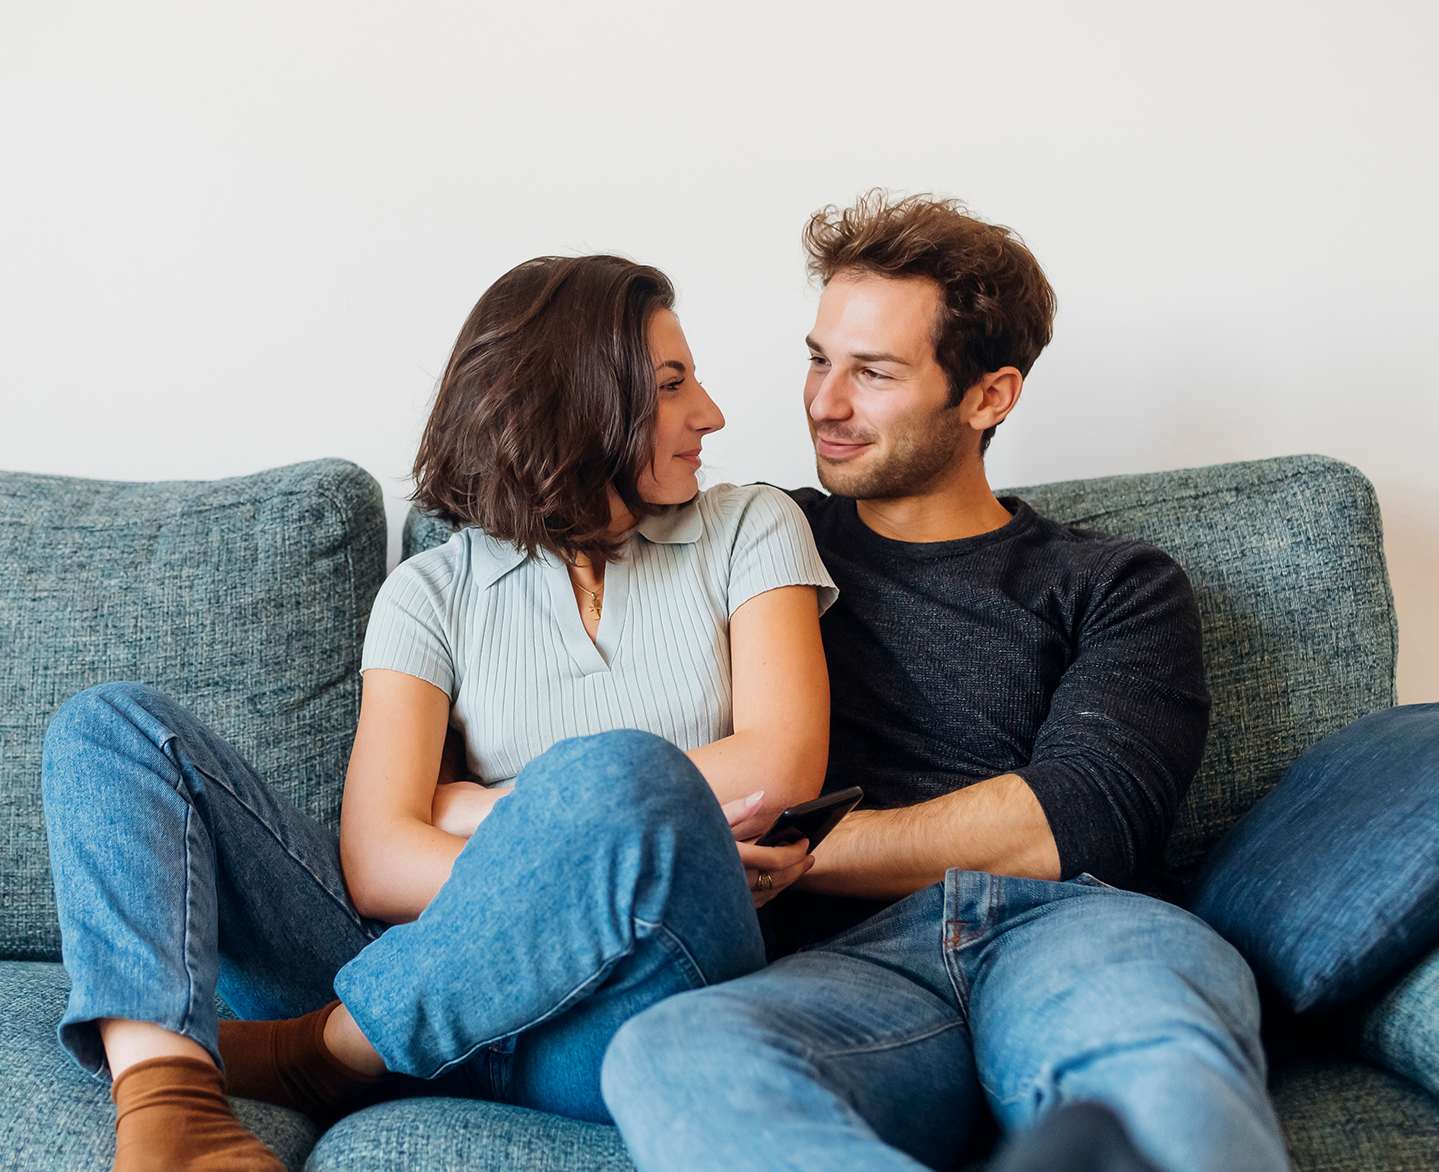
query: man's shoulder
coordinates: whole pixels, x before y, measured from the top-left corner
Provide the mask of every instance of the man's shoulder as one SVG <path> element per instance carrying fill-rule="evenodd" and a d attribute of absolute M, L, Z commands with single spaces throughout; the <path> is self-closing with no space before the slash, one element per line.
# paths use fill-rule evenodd
<path fill-rule="evenodd" d="M 804 487 L 793 489 L 782 489 L 798 505 L 803 513 L 812 520 L 817 515 L 822 514 L 826 506 L 834 499 L 818 489 L 811 487 Z"/>
<path fill-rule="evenodd" d="M 1184 574 L 1176 561 L 1160 548 L 1142 540 L 1105 531 L 1070 525 L 1039 514 L 1017 497 L 1006 496 L 998 499 L 1019 516 L 1024 510 L 1033 520 L 1027 531 L 1028 545 L 1035 556 L 1054 558 L 1090 576 L 1110 576 L 1138 571 Z"/>

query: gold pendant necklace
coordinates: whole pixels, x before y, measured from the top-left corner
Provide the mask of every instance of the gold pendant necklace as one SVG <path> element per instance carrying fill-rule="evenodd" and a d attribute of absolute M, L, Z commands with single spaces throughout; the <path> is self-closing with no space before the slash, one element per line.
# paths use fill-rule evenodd
<path fill-rule="evenodd" d="M 590 596 L 591 601 L 589 607 L 590 611 L 597 620 L 601 617 L 603 585 L 602 583 L 597 591 L 591 591 L 576 581 L 576 586 L 582 591 Z"/>

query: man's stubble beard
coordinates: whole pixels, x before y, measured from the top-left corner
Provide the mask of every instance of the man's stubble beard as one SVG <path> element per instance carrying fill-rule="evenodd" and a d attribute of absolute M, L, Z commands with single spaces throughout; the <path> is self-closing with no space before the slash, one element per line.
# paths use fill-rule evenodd
<path fill-rule="evenodd" d="M 968 429 L 960 420 L 958 405 L 944 407 L 920 424 L 907 427 L 896 435 L 890 451 L 880 463 L 852 471 L 841 463 L 830 463 L 817 457 L 817 472 L 821 484 L 830 494 L 864 500 L 887 500 L 922 495 L 961 457 L 959 451 L 961 440 Z M 871 441 L 870 435 L 845 435 L 835 432 L 826 437 Z"/>

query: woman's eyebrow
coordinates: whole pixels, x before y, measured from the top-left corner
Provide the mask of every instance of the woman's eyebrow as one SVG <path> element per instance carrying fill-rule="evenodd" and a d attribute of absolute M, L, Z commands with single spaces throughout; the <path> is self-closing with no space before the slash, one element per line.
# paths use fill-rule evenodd
<path fill-rule="evenodd" d="M 670 368 L 683 375 L 687 372 L 685 365 L 677 360 L 669 359 L 658 363 L 656 367 L 657 372 L 666 368 Z"/>

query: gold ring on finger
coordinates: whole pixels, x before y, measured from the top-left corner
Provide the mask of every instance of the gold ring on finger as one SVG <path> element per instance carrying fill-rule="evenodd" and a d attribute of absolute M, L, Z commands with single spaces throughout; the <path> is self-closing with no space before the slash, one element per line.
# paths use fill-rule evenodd
<path fill-rule="evenodd" d="M 764 892 L 770 890 L 773 886 L 773 880 L 771 874 L 761 870 L 757 875 L 757 879 L 755 888 L 756 892 Z"/>

